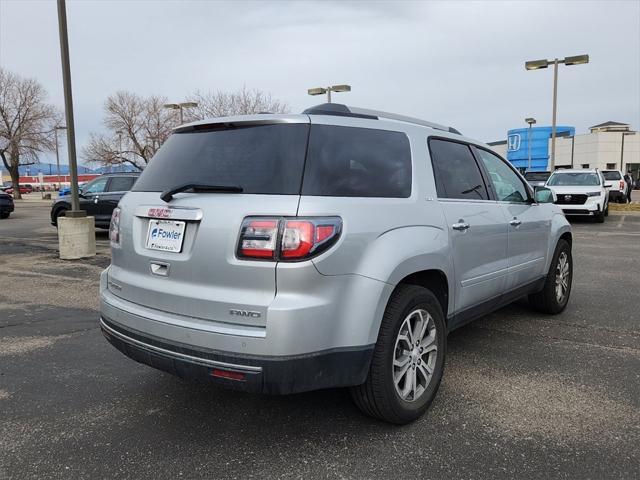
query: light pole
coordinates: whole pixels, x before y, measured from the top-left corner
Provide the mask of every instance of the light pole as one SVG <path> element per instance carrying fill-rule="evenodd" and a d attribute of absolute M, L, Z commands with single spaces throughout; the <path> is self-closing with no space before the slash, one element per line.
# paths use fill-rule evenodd
<path fill-rule="evenodd" d="M 531 139 L 532 125 L 536 124 L 536 119 L 531 117 L 529 118 L 525 118 L 525 122 L 529 124 L 528 135 L 528 166 L 527 170 L 528 172 L 531 168 Z"/>
<path fill-rule="evenodd" d="M 589 55 L 579 55 L 577 56 L 572 56 L 561 59 L 556 58 L 552 60 L 545 60 L 547 59 L 524 62 L 526 70 L 534 70 L 547 68 L 551 63 L 554 67 L 553 100 L 552 127 L 552 149 L 550 161 L 549 170 L 552 171 L 555 169 L 555 157 L 556 135 L 557 92 L 558 74 L 558 64 L 562 63 L 569 66 L 570 65 L 585 64 L 589 62 Z"/>
<path fill-rule="evenodd" d="M 183 117 L 183 109 L 190 108 L 196 108 L 199 104 L 195 102 L 184 102 L 182 103 L 174 103 L 164 104 L 164 108 L 172 109 L 176 109 L 179 110 L 180 118 L 180 122 L 181 126 L 184 122 Z"/>
<path fill-rule="evenodd" d="M 342 84 L 340 85 L 336 85 L 325 87 L 321 87 L 308 89 L 308 94 L 313 96 L 327 94 L 327 103 L 331 103 L 331 92 L 347 92 L 351 91 L 351 86 L 346 84 Z"/>
<path fill-rule="evenodd" d="M 58 191 L 60 190 L 61 186 L 60 168 L 59 155 L 58 135 L 56 131 L 61 130 L 68 128 L 65 126 L 56 126 L 55 128 L 54 126 L 55 139 L 56 157 L 57 169 L 58 187 Z"/>
<path fill-rule="evenodd" d="M 67 133 L 67 146 L 69 161 L 69 166 L 71 177 L 71 201 L 72 209 L 66 212 L 66 217 L 86 217 L 86 212 L 80 209 L 78 193 L 78 185 L 77 166 L 75 144 L 75 136 L 72 95 L 70 65 L 68 41 L 67 27 L 66 8 L 65 0 L 57 0 L 59 31 L 63 80 Z"/>

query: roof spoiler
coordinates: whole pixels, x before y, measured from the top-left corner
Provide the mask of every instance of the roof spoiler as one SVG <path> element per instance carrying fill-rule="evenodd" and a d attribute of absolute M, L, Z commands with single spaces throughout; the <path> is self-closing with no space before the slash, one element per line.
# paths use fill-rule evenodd
<path fill-rule="evenodd" d="M 395 114 L 387 112 L 356 107 L 351 107 L 343 104 L 329 103 L 325 103 L 306 109 L 301 113 L 312 115 L 330 115 L 350 117 L 370 119 L 376 120 L 381 119 L 391 120 L 423 126 L 460 135 L 462 135 L 457 129 L 436 123 L 402 115 Z"/>

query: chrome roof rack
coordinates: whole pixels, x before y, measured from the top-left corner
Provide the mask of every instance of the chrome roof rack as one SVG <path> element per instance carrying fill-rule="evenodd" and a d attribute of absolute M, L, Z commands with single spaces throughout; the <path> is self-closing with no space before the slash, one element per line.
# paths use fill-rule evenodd
<path fill-rule="evenodd" d="M 457 129 L 436 123 L 402 115 L 381 111 L 347 106 L 343 104 L 327 103 L 305 109 L 302 114 L 332 115 L 373 119 L 385 119 L 424 126 L 439 130 L 461 135 Z"/>

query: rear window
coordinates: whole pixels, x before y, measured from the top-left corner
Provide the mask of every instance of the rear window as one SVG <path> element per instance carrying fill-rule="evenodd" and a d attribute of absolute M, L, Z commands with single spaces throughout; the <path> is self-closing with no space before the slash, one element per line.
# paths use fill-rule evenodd
<path fill-rule="evenodd" d="M 219 185 L 241 186 L 246 194 L 300 194 L 309 126 L 305 124 L 272 124 L 218 128 L 201 131 L 177 132 L 171 135 L 151 161 L 134 186 L 133 191 L 164 191 L 179 185 L 191 182 Z"/>
<path fill-rule="evenodd" d="M 622 177 L 619 171 L 602 171 L 605 180 L 620 180 Z"/>
<path fill-rule="evenodd" d="M 112 177 L 108 187 L 108 192 L 120 192 L 129 191 L 133 185 L 137 177 L 131 176 L 125 177 Z"/>
<path fill-rule="evenodd" d="M 549 178 L 550 174 L 550 172 L 526 172 L 524 176 L 526 180 L 533 181 L 545 181 Z"/>
<path fill-rule="evenodd" d="M 408 138 L 404 133 L 372 129 L 322 125 L 312 125 L 302 195 L 324 196 L 405 198 L 410 196 L 412 176 L 411 161 L 411 151 Z"/>

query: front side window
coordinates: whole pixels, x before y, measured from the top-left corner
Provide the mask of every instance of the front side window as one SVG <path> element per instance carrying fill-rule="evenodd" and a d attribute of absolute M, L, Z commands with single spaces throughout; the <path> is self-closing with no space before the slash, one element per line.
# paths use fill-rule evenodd
<path fill-rule="evenodd" d="M 383 130 L 325 125 L 312 125 L 302 191 L 302 195 L 323 196 L 405 198 L 410 196 L 412 179 L 411 150 L 408 138 L 405 133 Z"/>
<path fill-rule="evenodd" d="M 502 159 L 491 153 L 478 147 L 477 151 L 490 177 L 498 201 L 525 203 L 528 201 L 528 196 L 527 189 L 524 184 L 517 175 Z"/>
<path fill-rule="evenodd" d="M 104 192 L 106 185 L 108 181 L 108 177 L 101 177 L 89 183 L 84 187 L 82 189 L 83 194 L 95 194 Z"/>
<path fill-rule="evenodd" d="M 429 140 L 429 145 L 435 177 L 438 198 L 478 200 L 488 200 L 487 190 L 479 168 L 469 146 L 465 144 L 433 138 Z"/>

